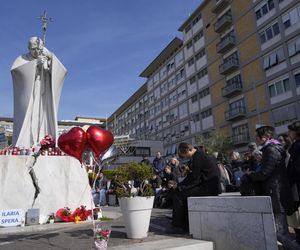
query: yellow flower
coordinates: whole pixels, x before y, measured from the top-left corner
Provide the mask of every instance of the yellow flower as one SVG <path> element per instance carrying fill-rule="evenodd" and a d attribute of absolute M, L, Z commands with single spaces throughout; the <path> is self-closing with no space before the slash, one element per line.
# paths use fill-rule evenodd
<path fill-rule="evenodd" d="M 79 224 L 81 220 L 80 216 L 76 215 L 78 216 L 75 216 L 74 221 L 77 225 L 78 222 Z"/>

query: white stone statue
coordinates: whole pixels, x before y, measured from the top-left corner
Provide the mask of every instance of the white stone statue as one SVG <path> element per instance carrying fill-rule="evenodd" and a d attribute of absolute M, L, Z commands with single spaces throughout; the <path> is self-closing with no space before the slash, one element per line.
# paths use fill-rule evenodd
<path fill-rule="evenodd" d="M 45 135 L 50 135 L 57 139 L 57 117 L 59 102 L 64 81 L 67 71 L 63 64 L 59 61 L 55 55 L 47 50 L 42 40 L 37 37 L 31 37 L 28 43 L 29 53 L 18 57 L 12 65 L 11 72 L 13 81 L 14 97 L 14 115 L 13 138 L 13 145 L 20 147 L 24 147 L 28 148 L 39 143 L 43 139 Z"/>

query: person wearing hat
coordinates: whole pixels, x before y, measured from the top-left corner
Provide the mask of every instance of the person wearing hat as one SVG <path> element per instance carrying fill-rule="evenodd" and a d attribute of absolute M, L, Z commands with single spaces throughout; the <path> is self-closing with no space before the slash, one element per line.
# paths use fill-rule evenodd
<path fill-rule="evenodd" d="M 296 121 L 288 125 L 288 135 L 292 142 L 292 144 L 288 152 L 289 152 L 290 156 L 289 161 L 287 166 L 288 176 L 289 181 L 293 191 L 293 195 L 295 203 L 297 209 L 300 205 L 300 195 L 299 197 L 300 191 L 300 121 Z M 300 229 L 295 228 L 295 232 L 297 237 L 298 242 L 300 242 Z"/>
<path fill-rule="evenodd" d="M 300 247 L 289 233 L 288 228 L 286 214 L 290 215 L 294 213 L 294 208 L 293 201 L 289 184 L 284 159 L 285 161 L 285 151 L 282 146 L 277 140 L 273 139 L 274 128 L 270 126 L 262 126 L 256 130 L 256 139 L 261 148 L 260 151 L 262 152 L 261 165 L 260 170 L 254 172 L 247 171 L 248 176 L 252 182 L 259 186 L 259 193 L 255 195 L 270 196 L 271 198 L 272 206 L 275 220 L 277 239 L 288 249 L 300 249 Z"/>

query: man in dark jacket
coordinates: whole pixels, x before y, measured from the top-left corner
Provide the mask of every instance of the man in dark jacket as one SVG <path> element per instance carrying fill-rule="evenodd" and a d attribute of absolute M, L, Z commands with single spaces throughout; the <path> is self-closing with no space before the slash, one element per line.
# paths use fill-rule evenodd
<path fill-rule="evenodd" d="M 153 161 L 153 168 L 156 174 L 160 176 L 161 177 L 163 177 L 164 167 L 165 169 L 166 164 L 165 160 L 162 157 L 160 151 L 158 151 L 154 160 Z"/>
<path fill-rule="evenodd" d="M 189 165 L 190 171 L 184 180 L 174 187 L 175 189 L 173 195 L 173 226 L 182 228 L 183 231 L 188 231 L 188 216 L 187 199 L 188 197 L 207 196 L 217 196 L 220 192 L 220 175 L 215 160 L 202 151 L 198 150 L 191 145 L 186 143 L 180 143 L 178 147 L 178 155 L 182 158 L 190 159 Z"/>
<path fill-rule="evenodd" d="M 147 155 L 143 155 L 143 158 L 140 163 L 142 164 L 151 165 L 150 160 L 149 160 Z"/>
<path fill-rule="evenodd" d="M 261 147 L 262 157 L 260 170 L 255 172 L 247 172 L 251 180 L 255 183 L 259 184 L 259 188 L 256 195 L 263 195 L 270 196 L 271 198 L 275 221 L 277 237 L 280 242 L 288 249 L 300 249 L 297 243 L 292 238 L 289 233 L 286 218 L 286 212 L 289 216 L 294 212 L 293 203 L 290 186 L 289 185 L 285 165 L 285 151 L 282 146 L 278 141 L 273 139 L 274 128 L 270 126 L 262 126 L 256 130 L 257 135 L 256 138 L 258 143 Z"/>

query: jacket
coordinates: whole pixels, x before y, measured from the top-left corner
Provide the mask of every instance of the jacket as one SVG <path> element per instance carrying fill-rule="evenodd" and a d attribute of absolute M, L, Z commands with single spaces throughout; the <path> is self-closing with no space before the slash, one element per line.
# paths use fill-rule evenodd
<path fill-rule="evenodd" d="M 289 216 L 294 212 L 294 208 L 292 194 L 288 180 L 287 175 L 285 164 L 285 158 L 286 154 L 284 149 L 280 144 L 268 143 L 261 149 L 262 153 L 261 167 L 260 171 L 250 174 L 250 179 L 257 183 L 261 185 L 256 195 L 263 195 L 270 196 L 271 198 L 273 210 L 274 213 L 282 213 L 285 211 Z"/>
<path fill-rule="evenodd" d="M 188 165 L 191 170 L 186 177 L 178 186 L 179 190 L 184 190 L 191 189 L 195 187 L 200 187 L 208 191 L 207 195 L 218 195 L 220 192 L 220 174 L 216 163 L 214 159 L 210 157 L 205 153 L 197 150 L 194 154 L 191 160 Z"/>
<path fill-rule="evenodd" d="M 297 186 L 300 186 L 300 139 L 299 139 L 294 142 L 289 150 L 290 157 L 287 168 L 288 173 L 289 181 L 291 185 L 297 184 Z"/>
<path fill-rule="evenodd" d="M 163 172 L 164 170 L 165 165 L 166 167 L 166 163 L 165 160 L 161 157 L 162 158 L 157 158 L 157 156 L 153 161 L 153 167 L 156 174 L 159 174 Z"/>

